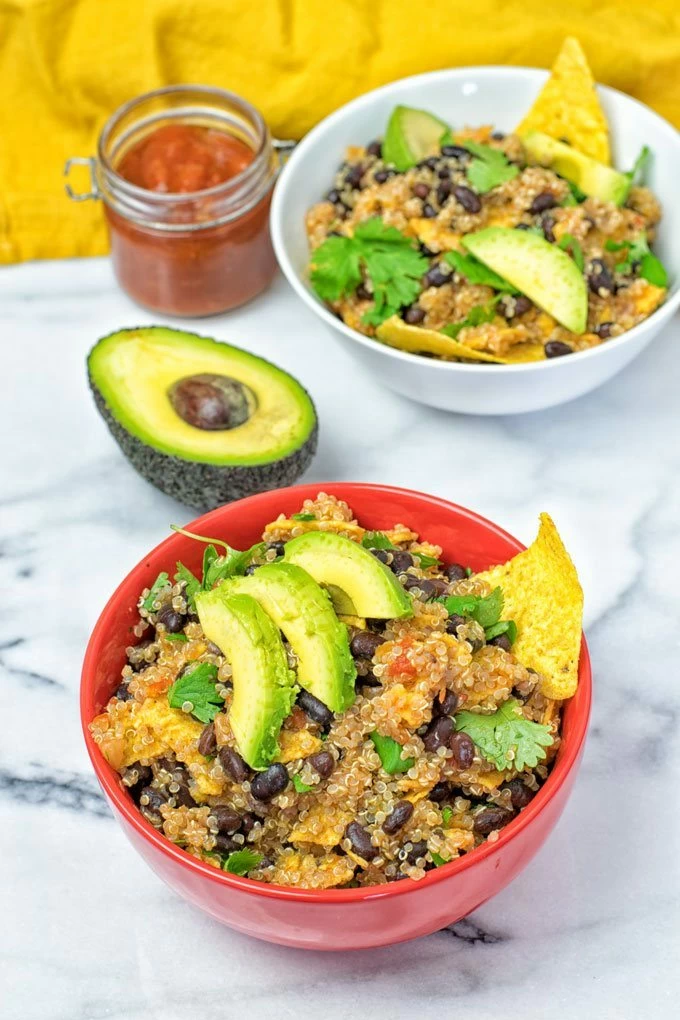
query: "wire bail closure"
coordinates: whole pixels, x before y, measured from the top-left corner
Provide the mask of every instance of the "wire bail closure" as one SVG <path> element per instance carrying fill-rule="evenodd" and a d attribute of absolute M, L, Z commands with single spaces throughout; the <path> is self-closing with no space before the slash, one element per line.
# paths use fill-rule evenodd
<path fill-rule="evenodd" d="M 100 199 L 101 195 L 96 177 L 96 159 L 93 157 L 74 157 L 66 160 L 63 172 L 64 177 L 68 179 L 72 168 L 75 165 L 89 167 L 90 175 L 90 182 L 91 190 L 83 192 L 75 192 L 68 182 L 64 185 L 66 194 L 70 200 L 77 202 L 83 202 L 91 199 L 96 200 Z"/>

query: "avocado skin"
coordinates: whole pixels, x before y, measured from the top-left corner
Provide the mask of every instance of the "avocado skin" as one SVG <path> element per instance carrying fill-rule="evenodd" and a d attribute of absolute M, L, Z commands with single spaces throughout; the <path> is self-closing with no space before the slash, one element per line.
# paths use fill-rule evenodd
<path fill-rule="evenodd" d="M 318 447 L 318 418 L 313 400 L 305 389 L 315 413 L 314 426 L 307 439 L 296 451 L 281 459 L 258 465 L 215 465 L 187 460 L 161 452 L 146 444 L 130 433 L 116 419 L 88 370 L 88 382 L 97 408 L 124 455 L 133 467 L 144 479 L 169 496 L 199 511 L 203 511 L 262 492 L 293 484 L 310 465 Z"/>

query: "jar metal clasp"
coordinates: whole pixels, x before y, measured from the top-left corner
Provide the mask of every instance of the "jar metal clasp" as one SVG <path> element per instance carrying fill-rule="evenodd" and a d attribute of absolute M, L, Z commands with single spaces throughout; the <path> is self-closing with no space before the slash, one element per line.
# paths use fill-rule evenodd
<path fill-rule="evenodd" d="M 73 165 L 85 166 L 89 167 L 90 175 L 90 184 L 91 190 L 82 192 L 74 191 L 68 181 L 65 185 L 65 191 L 70 200 L 81 202 L 93 199 L 99 199 L 101 195 L 96 177 L 96 162 L 95 158 L 73 157 L 66 161 L 64 167 L 64 176 L 68 179 Z"/>
<path fill-rule="evenodd" d="M 272 141 L 272 145 L 276 153 L 279 164 L 279 169 L 282 169 L 285 164 L 292 153 L 297 143 L 296 141 L 288 139 L 281 140 L 274 138 Z"/>

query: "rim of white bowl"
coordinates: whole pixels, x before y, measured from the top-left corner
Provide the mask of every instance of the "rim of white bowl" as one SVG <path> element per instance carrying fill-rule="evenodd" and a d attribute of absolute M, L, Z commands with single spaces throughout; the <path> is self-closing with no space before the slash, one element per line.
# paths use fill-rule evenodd
<path fill-rule="evenodd" d="M 287 280 L 308 307 L 332 328 L 341 332 L 351 340 L 369 349 L 409 364 L 426 362 L 436 371 L 488 374 L 490 368 L 496 372 L 513 373 L 559 370 L 565 361 L 561 358 L 507 365 L 488 363 L 467 363 L 426 359 L 417 354 L 406 352 L 359 333 L 334 315 L 304 284 L 288 256 L 282 230 L 288 184 L 311 146 L 327 128 L 350 113 L 370 104 L 377 95 L 390 91 L 406 91 L 414 83 L 448 81 L 472 75 L 485 78 L 500 74 L 530 77 L 546 80 L 548 70 L 524 66 L 500 65 L 475 65 L 427 72 L 402 78 L 378 87 L 348 102 L 320 121 L 297 145 L 284 167 L 274 190 L 270 216 L 270 223 L 273 246 L 280 267 Z M 571 353 L 566 363 L 599 356 L 637 338 L 648 323 L 660 316 L 670 318 L 680 304 L 680 266 L 675 284 L 664 303 L 642 322 L 626 332 L 595 347 Z M 642 102 L 615 88 L 598 84 L 598 91 L 620 97 L 646 117 L 656 121 L 671 143 L 677 146 L 680 160 L 680 133 L 668 121 Z"/>

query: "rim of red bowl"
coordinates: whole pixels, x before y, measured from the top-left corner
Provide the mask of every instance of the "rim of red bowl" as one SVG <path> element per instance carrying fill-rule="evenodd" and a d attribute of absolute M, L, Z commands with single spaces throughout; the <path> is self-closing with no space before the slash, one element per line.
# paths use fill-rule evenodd
<path fill-rule="evenodd" d="M 170 549 L 180 538 L 173 534 L 157 545 L 124 578 L 102 610 L 89 640 L 82 668 L 80 700 L 81 721 L 87 749 L 99 782 L 120 813 L 136 832 L 162 853 L 180 865 L 210 881 L 254 895 L 281 900 L 315 903 L 352 903 L 408 894 L 444 881 L 454 873 L 461 873 L 502 849 L 535 819 L 562 785 L 578 760 L 587 732 L 592 696 L 592 678 L 589 652 L 583 634 L 580 653 L 578 702 L 571 710 L 572 733 L 568 745 L 561 747 L 556 761 L 546 781 L 528 806 L 501 830 L 498 839 L 492 843 L 486 842 L 469 853 L 429 872 L 420 880 L 407 879 L 397 882 L 351 889 L 308 890 L 276 885 L 229 874 L 199 860 L 176 846 L 145 820 L 128 794 L 120 786 L 118 773 L 107 763 L 89 732 L 91 683 L 95 673 L 98 648 L 106 629 L 109 616 L 117 612 L 120 593 L 132 576 L 144 570 L 147 560 L 156 553 Z M 345 482 L 320 482 L 286 487 L 257 494 L 215 509 L 193 520 L 187 527 L 193 531 L 224 513 L 225 507 L 242 507 L 246 512 L 257 502 L 296 492 L 304 499 L 321 491 L 330 492 L 351 502 L 352 493 L 358 491 L 411 497 L 455 512 L 457 516 L 472 520 L 510 542 L 518 552 L 527 548 L 512 535 L 483 516 L 450 501 L 415 490 L 378 484 Z"/>

